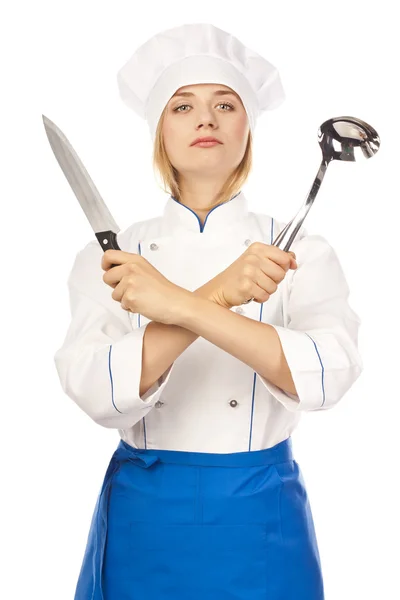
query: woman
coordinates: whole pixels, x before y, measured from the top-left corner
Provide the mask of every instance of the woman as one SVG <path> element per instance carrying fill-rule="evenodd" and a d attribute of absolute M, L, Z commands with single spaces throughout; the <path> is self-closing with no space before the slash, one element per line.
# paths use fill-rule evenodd
<path fill-rule="evenodd" d="M 118 429 L 121 439 L 111 459 L 94 512 L 74 600 L 198 600 L 322 600 L 324 596 L 320 559 L 311 511 L 303 478 L 293 455 L 291 437 L 303 411 L 329 409 L 341 399 L 363 370 L 357 347 L 359 319 L 347 302 L 348 287 L 336 253 L 324 238 L 301 229 L 290 253 L 271 245 L 285 225 L 267 215 L 250 212 L 242 188 L 251 168 L 251 145 L 257 115 L 282 103 L 283 91 L 276 68 L 229 34 L 209 24 L 192 24 L 162 32 L 141 46 L 119 72 L 119 87 L 123 100 L 148 122 L 154 143 L 154 161 L 170 193 L 162 216 L 133 224 L 117 236 L 121 250 L 103 252 L 95 239 L 77 254 L 69 279 L 72 319 L 63 346 L 56 352 L 55 361 L 63 389 L 98 425 Z M 194 143 L 201 137 L 216 137 L 216 143 Z"/>

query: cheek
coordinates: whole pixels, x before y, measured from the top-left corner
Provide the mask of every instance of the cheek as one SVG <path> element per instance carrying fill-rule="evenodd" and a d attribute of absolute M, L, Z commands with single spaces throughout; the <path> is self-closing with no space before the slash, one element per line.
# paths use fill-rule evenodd
<path fill-rule="evenodd" d="M 170 159 L 178 153 L 181 145 L 180 140 L 182 136 L 182 133 L 176 123 L 173 124 L 166 119 L 165 119 L 162 130 L 164 142 L 165 147 Z"/>
<path fill-rule="evenodd" d="M 233 129 L 233 134 L 236 140 L 239 142 L 244 139 L 247 141 L 247 137 L 249 130 L 249 126 L 247 116 L 245 112 L 241 117 L 236 120 Z"/>
<path fill-rule="evenodd" d="M 236 120 L 234 124 L 232 124 L 231 134 L 230 137 L 232 141 L 231 147 L 235 155 L 240 154 L 241 158 L 246 149 L 249 132 L 249 126 L 246 114 L 243 118 Z"/>

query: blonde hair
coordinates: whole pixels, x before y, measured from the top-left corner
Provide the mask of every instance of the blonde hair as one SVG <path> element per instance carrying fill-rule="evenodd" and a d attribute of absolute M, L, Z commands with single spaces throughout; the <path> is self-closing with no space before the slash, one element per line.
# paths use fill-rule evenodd
<path fill-rule="evenodd" d="M 162 133 L 162 129 L 167 107 L 165 107 L 158 123 L 155 138 L 153 156 L 153 168 L 156 174 L 158 172 L 163 183 L 163 191 L 171 195 L 179 201 L 181 201 L 181 193 L 179 185 L 179 173 L 171 163 L 168 157 L 165 147 Z M 240 191 L 250 172 L 252 165 L 252 138 L 251 131 L 249 131 L 247 146 L 241 162 L 229 176 L 218 194 L 214 205 L 204 209 L 209 211 L 216 205 L 229 200 Z"/>

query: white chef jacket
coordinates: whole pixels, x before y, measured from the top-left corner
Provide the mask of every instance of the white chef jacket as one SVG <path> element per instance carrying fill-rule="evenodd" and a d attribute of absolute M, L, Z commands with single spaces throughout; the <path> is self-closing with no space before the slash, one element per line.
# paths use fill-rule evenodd
<path fill-rule="evenodd" d="M 247 318 L 271 324 L 277 330 L 297 391 L 297 396 L 284 391 L 232 355 L 199 336 L 175 361 L 158 381 L 141 398 L 139 391 L 141 372 L 143 335 L 150 320 L 144 316 L 126 311 L 112 297 L 113 289 L 104 282 L 101 262 L 103 251 L 97 240 L 93 239 L 77 254 L 68 280 L 71 314 L 71 321 L 63 343 L 54 358 L 63 391 L 95 422 L 105 427 L 118 429 L 121 438 L 134 447 L 202 452 L 227 453 L 257 450 L 271 447 L 291 435 L 304 411 L 326 410 L 337 404 L 359 376 L 363 367 L 357 344 L 360 319 L 348 303 L 349 288 L 336 253 L 324 237 L 308 234 L 302 226 L 290 249 L 296 253 L 298 269 L 288 271 L 275 293 L 263 304 L 254 302 L 230 309 Z M 209 211 L 203 227 L 196 213 L 169 195 L 162 216 L 135 223 L 117 234 L 121 250 L 141 254 L 170 281 L 192 292 L 231 265 L 255 240 L 270 245 L 286 224 L 278 222 L 270 216 L 249 211 L 246 195 L 241 190 L 235 197 Z"/>

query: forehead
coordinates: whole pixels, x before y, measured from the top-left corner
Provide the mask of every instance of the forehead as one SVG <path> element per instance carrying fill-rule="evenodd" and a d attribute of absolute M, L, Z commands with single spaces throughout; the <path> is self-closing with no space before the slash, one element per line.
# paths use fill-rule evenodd
<path fill-rule="evenodd" d="M 220 96 L 224 96 L 231 95 L 235 97 L 240 100 L 240 98 L 237 93 L 227 86 L 220 84 L 194 84 L 180 87 L 173 95 L 171 98 L 182 96 L 183 97 L 187 97 L 199 95 L 203 90 L 207 90 L 211 95 Z"/>

